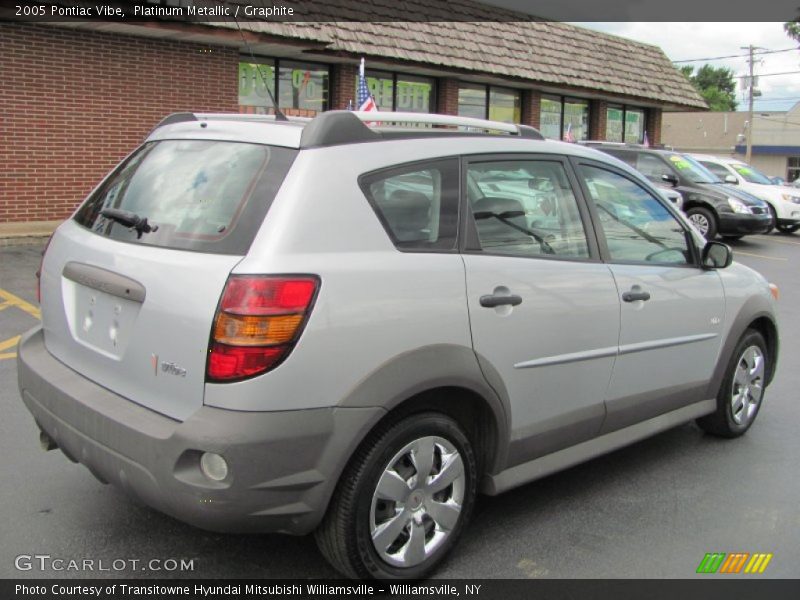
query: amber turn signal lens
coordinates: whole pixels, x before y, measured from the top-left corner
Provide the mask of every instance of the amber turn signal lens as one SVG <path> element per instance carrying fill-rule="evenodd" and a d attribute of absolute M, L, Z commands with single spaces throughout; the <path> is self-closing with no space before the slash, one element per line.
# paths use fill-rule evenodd
<path fill-rule="evenodd" d="M 770 292 L 773 298 L 777 301 L 779 300 L 779 289 L 777 285 L 770 283 L 769 286 Z"/>
<path fill-rule="evenodd" d="M 292 341 L 305 315 L 253 316 L 233 315 L 225 313 L 219 313 L 214 332 L 214 340 L 219 343 L 241 346 L 265 346 L 279 344 Z"/>

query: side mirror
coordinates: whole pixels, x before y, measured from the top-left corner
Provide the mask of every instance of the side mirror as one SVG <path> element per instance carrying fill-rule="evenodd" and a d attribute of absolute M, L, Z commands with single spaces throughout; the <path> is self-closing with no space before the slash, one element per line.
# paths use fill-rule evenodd
<path fill-rule="evenodd" d="M 678 178 L 674 174 L 668 173 L 662 175 L 661 178 L 663 181 L 669 184 L 673 187 L 677 187 L 679 183 Z"/>
<path fill-rule="evenodd" d="M 724 181 L 726 183 L 731 184 L 738 185 L 738 180 L 734 175 L 730 174 L 729 174 L 725 176 Z"/>
<path fill-rule="evenodd" d="M 733 253 L 730 247 L 722 242 L 712 241 L 708 241 L 703 249 L 701 258 L 703 267 L 709 269 L 720 269 L 728 267 L 732 263 Z"/>

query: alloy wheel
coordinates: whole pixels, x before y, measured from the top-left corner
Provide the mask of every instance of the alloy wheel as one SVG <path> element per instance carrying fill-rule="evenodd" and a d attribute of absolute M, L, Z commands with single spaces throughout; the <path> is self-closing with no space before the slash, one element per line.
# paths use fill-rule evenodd
<path fill-rule="evenodd" d="M 690 221 L 705 237 L 708 232 L 710 224 L 707 218 L 704 214 L 700 213 L 695 213 L 689 216 Z"/>
<path fill-rule="evenodd" d="M 746 348 L 742 354 L 735 369 L 731 391 L 731 400 L 732 418 L 737 425 L 745 424 L 754 418 L 763 394 L 764 386 L 765 364 L 764 356 L 759 346 L 753 345 Z"/>

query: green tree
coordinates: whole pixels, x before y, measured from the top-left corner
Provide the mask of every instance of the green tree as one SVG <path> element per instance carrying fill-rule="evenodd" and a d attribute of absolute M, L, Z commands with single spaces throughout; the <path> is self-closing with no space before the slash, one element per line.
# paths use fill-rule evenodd
<path fill-rule="evenodd" d="M 704 65 L 695 73 L 694 67 L 688 65 L 681 67 L 681 71 L 694 86 L 707 103 L 711 111 L 735 111 L 737 104 L 735 93 L 736 86 L 733 71 L 729 68 Z"/>
<path fill-rule="evenodd" d="M 784 23 L 784 29 L 787 34 L 796 41 L 800 42 L 800 19 Z"/>

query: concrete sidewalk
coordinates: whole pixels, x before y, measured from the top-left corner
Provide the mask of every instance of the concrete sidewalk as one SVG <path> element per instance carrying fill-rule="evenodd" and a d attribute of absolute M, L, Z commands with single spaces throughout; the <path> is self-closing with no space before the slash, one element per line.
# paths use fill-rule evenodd
<path fill-rule="evenodd" d="M 6 222 L 0 224 L 0 247 L 15 245 L 34 244 L 41 243 L 52 234 L 55 229 L 62 221 L 58 220 L 55 221 Z"/>

